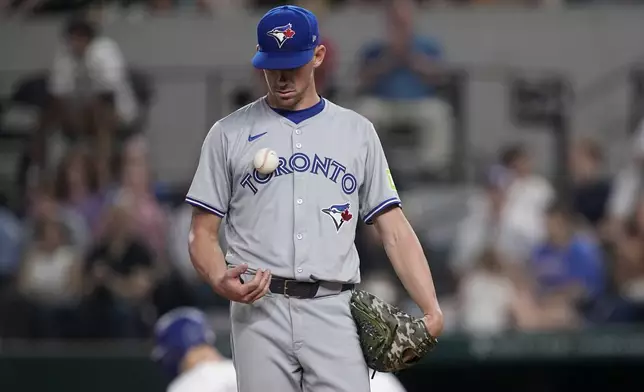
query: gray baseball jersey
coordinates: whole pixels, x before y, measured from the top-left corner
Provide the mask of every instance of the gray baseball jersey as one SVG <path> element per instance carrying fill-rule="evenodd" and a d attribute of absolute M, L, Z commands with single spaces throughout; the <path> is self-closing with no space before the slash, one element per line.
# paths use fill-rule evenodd
<path fill-rule="evenodd" d="M 204 140 L 198 166 L 186 199 L 191 205 L 203 208 L 225 219 L 223 226 L 227 243 L 226 261 L 231 264 L 247 263 L 252 268 L 269 269 L 273 275 L 300 280 L 323 280 L 354 283 L 360 283 L 359 260 L 354 243 L 358 215 L 368 224 L 380 211 L 401 203 L 397 192 L 379 139 L 371 122 L 355 112 L 327 101 L 323 110 L 318 114 L 297 124 L 277 113 L 261 98 L 215 123 Z M 273 149 L 279 157 L 279 165 L 273 173 L 264 176 L 254 169 L 253 158 L 260 148 Z"/>

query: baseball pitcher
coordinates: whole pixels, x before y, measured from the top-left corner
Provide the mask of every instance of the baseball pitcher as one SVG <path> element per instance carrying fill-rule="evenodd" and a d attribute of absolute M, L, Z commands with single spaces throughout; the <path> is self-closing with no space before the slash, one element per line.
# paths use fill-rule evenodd
<path fill-rule="evenodd" d="M 268 94 L 215 123 L 204 140 L 198 165 L 186 199 L 194 208 L 189 247 L 194 266 L 218 294 L 231 301 L 232 347 L 239 392 L 366 392 L 370 390 L 368 357 L 388 371 L 399 368 L 390 363 L 416 361 L 430 344 L 426 337 L 440 336 L 443 320 L 428 264 L 418 240 L 401 209 L 401 203 L 376 131 L 367 118 L 318 96 L 312 75 L 326 57 L 315 16 L 308 10 L 293 6 L 278 6 L 264 15 L 257 26 L 257 51 L 251 63 L 264 71 Z M 412 322 L 367 295 L 359 295 L 353 308 L 355 285 L 360 282 L 359 259 L 353 242 L 358 219 L 375 226 L 397 275 L 425 316 Z M 393 331 L 376 336 L 363 326 L 376 316 L 389 321 L 378 324 L 377 331 Z M 217 241 L 222 217 L 227 247 L 225 256 Z"/>

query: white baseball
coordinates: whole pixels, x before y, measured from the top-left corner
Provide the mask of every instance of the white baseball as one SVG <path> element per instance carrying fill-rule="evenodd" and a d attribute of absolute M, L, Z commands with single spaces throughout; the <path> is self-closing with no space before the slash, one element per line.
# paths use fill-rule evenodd
<path fill-rule="evenodd" d="M 279 159 L 275 151 L 271 150 L 267 148 L 261 148 L 255 155 L 253 163 L 258 172 L 266 175 L 271 173 L 278 167 Z"/>

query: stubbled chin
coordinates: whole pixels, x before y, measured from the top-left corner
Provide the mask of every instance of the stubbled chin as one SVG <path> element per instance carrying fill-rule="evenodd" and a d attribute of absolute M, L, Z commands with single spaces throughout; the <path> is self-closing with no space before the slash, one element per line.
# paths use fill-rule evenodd
<path fill-rule="evenodd" d="M 297 105 L 298 100 L 297 102 L 296 95 L 294 94 L 292 95 L 285 96 L 277 95 L 275 96 L 275 100 L 278 105 L 283 107 L 286 108 Z"/>

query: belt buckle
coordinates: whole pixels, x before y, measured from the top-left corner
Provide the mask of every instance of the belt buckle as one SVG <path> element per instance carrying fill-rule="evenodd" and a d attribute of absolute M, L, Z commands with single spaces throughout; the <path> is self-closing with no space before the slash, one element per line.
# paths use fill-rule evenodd
<path fill-rule="evenodd" d="M 287 298 L 291 297 L 287 294 L 287 289 L 289 280 L 287 279 L 285 279 L 284 282 L 283 295 Z"/>

